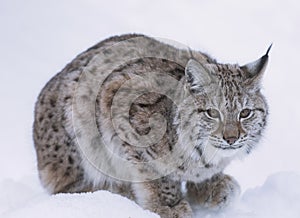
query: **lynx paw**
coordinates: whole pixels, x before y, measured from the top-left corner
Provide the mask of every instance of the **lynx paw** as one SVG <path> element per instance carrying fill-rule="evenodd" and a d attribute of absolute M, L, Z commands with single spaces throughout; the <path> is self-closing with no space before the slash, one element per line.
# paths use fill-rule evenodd
<path fill-rule="evenodd" d="M 202 183 L 198 184 L 192 183 L 188 183 L 187 186 L 188 193 L 187 193 L 189 201 L 193 204 L 201 205 L 203 207 L 211 209 L 220 209 L 226 207 L 236 199 L 240 193 L 240 188 L 237 182 L 230 176 L 223 174 L 217 174 L 210 179 L 206 180 Z"/>
<path fill-rule="evenodd" d="M 161 216 L 161 218 L 192 218 L 192 210 L 188 202 L 184 200 L 182 200 L 175 206 L 171 207 L 167 206 L 163 206 L 155 210 L 153 210 Z"/>

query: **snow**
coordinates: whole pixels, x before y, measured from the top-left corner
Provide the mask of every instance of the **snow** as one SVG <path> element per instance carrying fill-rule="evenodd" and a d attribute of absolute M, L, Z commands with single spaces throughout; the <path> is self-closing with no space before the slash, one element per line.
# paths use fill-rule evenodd
<path fill-rule="evenodd" d="M 223 218 L 227 217 L 234 218 L 280 218 L 284 217 L 287 218 L 296 218 L 300 216 L 300 188 L 299 190 L 300 175 L 299 173 L 287 172 L 281 172 L 269 176 L 263 185 L 253 188 L 247 190 L 235 204 L 231 207 L 222 212 L 204 214 L 199 211 L 198 215 L 205 215 L 202 217 L 209 218 L 213 217 L 218 218 Z"/>
<path fill-rule="evenodd" d="M 300 217 L 299 186 L 300 158 L 299 134 L 300 130 L 299 72 L 300 4 L 297 0 L 276 1 L 268 0 L 238 1 L 240 0 L 212 1 L 132 0 L 117 1 L 89 0 L 84 1 L 64 0 L 43 1 L 33 0 L 20 1 L 16 0 L 1 0 L 0 5 L 0 49 L 1 68 L 0 79 L 0 131 L 1 141 L 0 164 L 0 217 L 51 217 L 55 216 L 90 217 L 156 217 L 149 212 L 145 211 L 129 200 L 103 191 L 92 193 L 73 195 L 69 194 L 50 196 L 45 193 L 38 181 L 36 166 L 36 159 L 32 141 L 33 105 L 41 89 L 50 78 L 79 53 L 100 40 L 112 35 L 133 32 L 171 39 L 208 53 L 215 57 L 221 62 L 238 63 L 242 64 L 255 60 L 265 53 L 268 46 L 273 42 L 273 46 L 270 52 L 270 61 L 264 79 L 264 90 L 270 106 L 269 126 L 262 142 L 256 150 L 243 161 L 234 161 L 226 171 L 237 179 L 242 187 L 242 196 L 234 206 L 225 211 L 217 213 L 199 211 L 199 216 L 214 217 Z"/>
<path fill-rule="evenodd" d="M 1 187 L 6 187 L 5 190 L 1 190 L 1 196 L 0 201 L 2 208 L 2 218 L 22 217 L 24 218 L 28 217 L 61 218 L 70 217 L 74 218 L 85 217 L 93 218 L 106 217 L 108 216 L 113 218 L 124 217 L 139 218 L 137 217 L 154 218 L 160 217 L 159 216 L 149 211 L 145 211 L 132 201 L 115 194 L 113 194 L 107 191 L 99 191 L 94 193 L 74 194 L 59 194 L 50 196 L 46 193 L 42 191 L 33 190 L 32 187 L 26 185 L 20 182 L 8 181 L 8 180 L 1 183 Z"/>
<path fill-rule="evenodd" d="M 139 218 L 155 218 L 159 216 L 149 211 L 144 210 L 135 203 L 125 198 L 107 191 L 98 191 L 93 193 L 49 195 L 39 188 L 37 179 L 31 178 L 37 184 L 27 184 L 23 181 L 3 180 L 0 184 L 1 189 L 0 204 L 1 204 L 0 213 L 2 218 L 10 218 L 19 217 L 28 218 L 36 217 L 51 218 L 53 217 L 60 218 L 70 217 L 75 218 L 81 218 L 85 217 L 94 218 L 105 217 L 118 218 L 122 217 Z M 225 210 L 216 212 L 199 209 L 197 211 L 196 217 L 211 218 L 223 218 L 227 217 L 234 218 L 266 218 L 270 217 L 275 218 L 296 218 L 300 216 L 300 191 L 299 187 L 300 181 L 300 174 L 289 172 L 281 172 L 268 177 L 267 181 L 261 186 L 247 190 L 235 204 Z"/>

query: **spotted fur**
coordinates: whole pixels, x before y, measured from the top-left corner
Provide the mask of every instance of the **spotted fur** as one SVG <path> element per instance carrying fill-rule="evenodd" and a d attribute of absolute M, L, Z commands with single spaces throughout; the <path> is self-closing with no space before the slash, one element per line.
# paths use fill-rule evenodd
<path fill-rule="evenodd" d="M 206 54 L 188 49 L 182 49 L 143 35 L 131 34 L 108 38 L 79 55 L 59 73 L 49 81 L 42 91 L 35 106 L 34 141 L 37 154 L 39 175 L 43 186 L 51 193 L 105 190 L 120 194 L 134 200 L 143 207 L 158 213 L 163 217 L 192 217 L 191 205 L 198 204 L 208 208 L 220 208 L 229 204 L 240 190 L 234 179 L 221 173 L 232 159 L 245 156 L 257 145 L 266 126 L 268 109 L 264 96 L 260 93 L 261 79 L 268 60 L 268 53 L 255 62 L 243 66 L 218 63 Z M 101 85 L 95 80 L 88 80 L 85 73 L 95 76 L 108 71 L 109 67 L 124 54 L 142 54 L 143 49 L 147 49 L 156 56 L 139 57 L 128 61 L 114 68 Z M 98 135 L 86 143 L 81 143 L 81 139 L 86 135 L 92 134 L 95 128 Z M 155 91 L 157 87 L 171 87 L 167 95 Z M 133 90 L 145 90 L 132 100 L 130 96 Z M 129 109 L 126 116 L 118 112 L 130 102 Z M 90 114 L 94 115 L 91 124 L 83 117 Z M 148 146 L 133 146 L 132 141 L 139 141 Z M 119 162 L 109 155 L 110 151 L 119 157 Z M 101 66 L 100 54 L 107 58 Z M 186 193 L 182 188 L 182 182 L 187 182 Z M 84 93 L 77 96 L 78 89 L 83 87 Z M 113 50 L 114 45 L 121 47 L 118 53 Z M 87 107 L 89 101 L 94 101 L 93 107 Z M 150 144 L 155 136 L 160 139 Z M 181 99 L 177 103 L 171 96 Z M 126 120 L 119 124 L 117 120 Z M 102 72 L 98 70 L 106 66 Z M 173 87 L 171 80 L 175 82 Z M 119 100 L 115 102 L 117 95 Z"/>

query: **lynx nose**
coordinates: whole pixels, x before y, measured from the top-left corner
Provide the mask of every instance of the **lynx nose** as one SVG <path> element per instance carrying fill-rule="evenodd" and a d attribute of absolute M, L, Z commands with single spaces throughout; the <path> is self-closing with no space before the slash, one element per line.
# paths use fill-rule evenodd
<path fill-rule="evenodd" d="M 238 126 L 239 125 L 237 125 L 230 123 L 224 126 L 223 135 L 223 139 L 230 145 L 232 145 L 239 139 L 240 133 Z"/>
<path fill-rule="evenodd" d="M 238 139 L 237 137 L 227 137 L 229 138 L 223 137 L 224 140 L 230 145 L 234 144 Z"/>

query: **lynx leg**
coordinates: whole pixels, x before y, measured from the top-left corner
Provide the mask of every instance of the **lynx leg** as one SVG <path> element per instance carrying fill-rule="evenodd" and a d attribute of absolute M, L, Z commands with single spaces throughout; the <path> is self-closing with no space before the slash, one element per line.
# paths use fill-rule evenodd
<path fill-rule="evenodd" d="M 163 218 L 192 218 L 192 211 L 190 206 L 188 202 L 182 199 L 181 186 L 179 182 L 170 181 L 166 179 L 161 179 L 155 181 L 144 183 L 137 183 L 133 184 L 133 188 L 135 196 L 137 203 L 141 205 L 143 208 L 148 209 L 154 212 L 159 214 Z"/>
<path fill-rule="evenodd" d="M 49 164 L 46 166 L 40 167 L 39 172 L 39 176 L 41 181 L 43 185 L 48 191 L 48 192 L 52 194 L 61 193 L 75 193 L 92 191 L 92 184 L 85 181 L 84 178 L 82 169 L 67 168 L 59 165 L 56 163 L 51 163 L 53 164 Z"/>
<path fill-rule="evenodd" d="M 231 176 L 220 173 L 213 176 L 212 178 L 208 179 L 203 182 L 198 184 L 190 182 L 187 183 L 187 198 L 191 205 L 199 205 L 205 208 L 214 209 L 220 209 L 225 207 L 229 205 L 239 196 L 240 192 L 240 188 L 237 182 Z"/>

